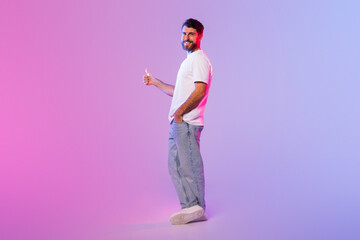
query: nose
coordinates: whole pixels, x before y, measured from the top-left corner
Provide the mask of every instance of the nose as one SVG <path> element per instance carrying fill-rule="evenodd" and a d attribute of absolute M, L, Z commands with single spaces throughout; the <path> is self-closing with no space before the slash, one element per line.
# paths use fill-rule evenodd
<path fill-rule="evenodd" d="M 187 34 L 186 33 L 183 37 L 184 40 L 188 41 L 189 39 L 189 35 Z"/>

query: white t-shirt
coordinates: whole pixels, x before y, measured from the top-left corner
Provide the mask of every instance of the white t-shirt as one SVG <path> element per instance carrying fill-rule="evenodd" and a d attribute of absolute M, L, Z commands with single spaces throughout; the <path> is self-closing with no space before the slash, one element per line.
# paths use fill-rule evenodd
<path fill-rule="evenodd" d="M 205 95 L 201 101 L 198 106 L 191 111 L 183 115 L 183 121 L 193 125 L 204 126 L 204 120 L 203 116 L 211 82 L 213 73 L 211 63 L 209 59 L 201 49 L 196 51 L 188 54 L 186 59 L 182 63 L 178 72 L 176 83 L 169 114 L 169 120 L 170 122 L 174 119 L 171 117 L 182 104 L 188 99 L 191 94 L 195 89 L 195 82 L 203 82 L 207 84 Z"/>

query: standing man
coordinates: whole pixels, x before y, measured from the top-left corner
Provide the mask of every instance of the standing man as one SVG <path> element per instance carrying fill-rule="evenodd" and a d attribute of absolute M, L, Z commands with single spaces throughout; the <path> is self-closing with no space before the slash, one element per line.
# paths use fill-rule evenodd
<path fill-rule="evenodd" d="M 183 49 L 187 52 L 187 57 L 182 63 L 179 69 L 175 86 L 165 83 L 151 75 L 147 69 L 143 79 L 145 85 L 154 85 L 168 95 L 172 97 L 172 101 L 169 114 L 169 119 L 171 126 L 169 137 L 169 148 L 168 163 L 169 171 L 179 199 L 181 204 L 182 210 L 173 214 L 170 218 L 171 224 L 185 224 L 194 221 L 207 220 L 205 209 L 204 188 L 205 184 L 204 179 L 203 163 L 200 151 L 200 135 L 204 125 L 204 120 L 203 116 L 212 78 L 212 67 L 209 59 L 200 48 L 200 41 L 202 40 L 204 27 L 200 22 L 191 18 L 182 23 L 182 36 L 181 41 Z"/>

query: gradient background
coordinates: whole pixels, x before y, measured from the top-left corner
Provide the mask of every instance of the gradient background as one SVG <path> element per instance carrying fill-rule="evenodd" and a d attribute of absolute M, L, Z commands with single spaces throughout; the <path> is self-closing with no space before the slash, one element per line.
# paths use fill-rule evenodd
<path fill-rule="evenodd" d="M 91 0 L 34 1 L 0 0 L 0 238 L 4 240 L 21 239 L 245 239 L 359 239 L 360 205 L 360 46 L 360 1 L 283 1 L 279 0 L 229 1 L 139 1 Z M 145 66 L 156 77 L 174 84 L 179 66 L 186 55 L 180 46 L 181 24 L 191 16 L 203 22 L 205 29 L 202 47 L 212 61 L 214 76 L 205 117 L 206 124 L 202 137 L 202 148 L 206 174 L 208 212 L 211 218 L 209 222 L 175 227 L 168 222 L 169 215 L 180 208 L 167 169 L 167 140 L 169 127 L 167 117 L 171 99 L 153 87 L 144 86 L 142 82 Z"/>

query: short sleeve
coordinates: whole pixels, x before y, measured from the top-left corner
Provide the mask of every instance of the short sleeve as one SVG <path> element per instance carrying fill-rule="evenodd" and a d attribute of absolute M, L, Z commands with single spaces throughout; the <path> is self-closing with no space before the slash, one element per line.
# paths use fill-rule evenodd
<path fill-rule="evenodd" d="M 209 62 L 206 58 L 206 57 L 201 56 L 194 59 L 193 67 L 194 81 L 195 82 L 203 82 L 207 84 L 209 84 L 209 82 L 211 78 L 211 66 Z"/>

